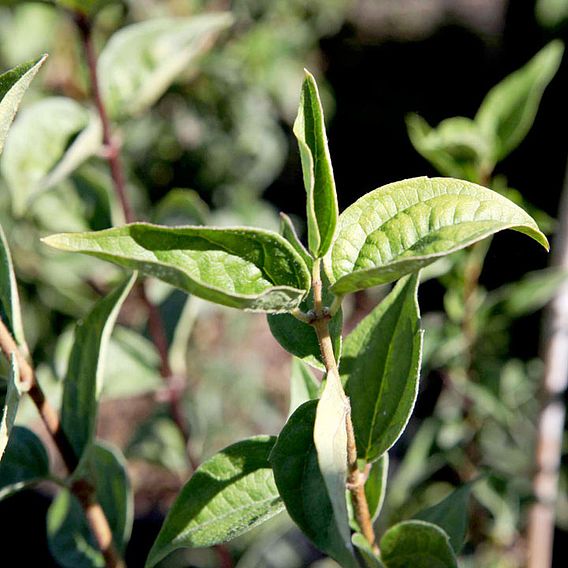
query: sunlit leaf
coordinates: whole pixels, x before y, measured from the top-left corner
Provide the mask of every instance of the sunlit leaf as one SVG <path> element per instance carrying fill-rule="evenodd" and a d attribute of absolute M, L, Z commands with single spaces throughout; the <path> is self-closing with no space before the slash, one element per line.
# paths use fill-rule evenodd
<path fill-rule="evenodd" d="M 304 403 L 310 400 L 315 400 L 319 395 L 320 385 L 308 367 L 300 360 L 295 357 L 292 360 L 290 391 L 290 398 L 289 415 L 292 415 L 297 408 Z"/>

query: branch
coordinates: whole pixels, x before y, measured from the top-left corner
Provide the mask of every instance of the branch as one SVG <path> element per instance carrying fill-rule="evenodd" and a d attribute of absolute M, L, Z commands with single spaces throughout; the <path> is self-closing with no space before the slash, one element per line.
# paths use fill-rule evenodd
<path fill-rule="evenodd" d="M 20 371 L 20 379 L 22 384 L 34 403 L 47 430 L 54 442 L 70 475 L 77 468 L 78 462 L 76 455 L 62 427 L 57 413 L 46 398 L 36 378 L 34 369 L 22 354 L 15 341 L 2 320 L 0 318 L 0 348 L 9 362 L 12 355 L 16 357 Z M 110 526 L 102 508 L 96 499 L 96 493 L 94 488 L 84 480 L 79 480 L 72 485 L 71 490 L 80 503 L 84 511 L 91 530 L 104 557 L 107 568 L 121 568 L 126 566 L 113 544 Z"/>

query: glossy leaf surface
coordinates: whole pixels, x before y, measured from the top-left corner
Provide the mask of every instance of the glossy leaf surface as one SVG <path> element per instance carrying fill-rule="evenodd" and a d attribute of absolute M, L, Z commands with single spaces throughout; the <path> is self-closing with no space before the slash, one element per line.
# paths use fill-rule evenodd
<path fill-rule="evenodd" d="M 171 552 L 179 548 L 207 547 L 230 540 L 260 524 L 283 510 L 283 505 L 278 493 L 268 459 L 275 442 L 274 437 L 260 436 L 236 443 L 216 454 L 199 467 L 184 487 L 169 512 L 146 563 L 147 568 L 154 566 Z"/>
<path fill-rule="evenodd" d="M 288 311 L 300 304 L 310 284 L 310 275 L 304 263 L 288 242 L 276 233 L 259 229 L 190 227 L 169 228 L 142 223 L 136 223 L 98 232 L 53 235 L 43 240 L 49 245 L 62 250 L 86 253 L 156 277 L 170 284 L 209 301 L 232 307 L 257 311 L 276 312 Z"/>
<path fill-rule="evenodd" d="M 484 187 L 465 181 L 449 178 L 433 178 L 419 177 L 392 183 L 368 193 L 349 207 L 340 215 L 337 233 L 330 255 L 326 258 L 333 281 L 332 291 L 339 295 L 390 282 L 431 263 L 441 257 L 468 246 L 499 231 L 510 228 L 526 234 L 548 249 L 548 242 L 532 218 L 520 208 L 502 196 Z"/>
<path fill-rule="evenodd" d="M 346 339 L 340 371 L 347 379 L 346 389 L 351 401 L 351 413 L 359 457 L 369 462 L 376 460 L 394 444 L 405 428 L 413 409 L 418 390 L 422 343 L 417 295 L 419 278 L 417 272 L 401 280 L 387 297 L 366 317 Z"/>

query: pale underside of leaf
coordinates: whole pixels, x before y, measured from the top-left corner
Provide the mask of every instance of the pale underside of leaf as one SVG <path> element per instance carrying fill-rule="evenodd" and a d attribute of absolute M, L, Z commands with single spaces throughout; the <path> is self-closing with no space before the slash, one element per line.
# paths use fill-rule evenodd
<path fill-rule="evenodd" d="M 334 282 L 331 290 L 338 295 L 390 282 L 431 263 L 441 257 L 468 246 L 499 231 L 510 228 L 528 235 L 548 249 L 548 242 L 532 218 L 520 208 L 495 192 L 476 184 L 450 178 L 433 178 L 419 177 L 392 183 L 365 195 L 343 212 L 339 219 L 337 236 L 326 262 Z"/>

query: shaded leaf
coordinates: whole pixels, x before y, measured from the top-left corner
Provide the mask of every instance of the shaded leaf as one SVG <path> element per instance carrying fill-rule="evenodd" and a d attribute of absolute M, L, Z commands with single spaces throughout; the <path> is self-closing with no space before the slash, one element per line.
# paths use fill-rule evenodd
<path fill-rule="evenodd" d="M 332 291 L 339 295 L 390 282 L 431 263 L 441 257 L 468 246 L 504 229 L 510 228 L 526 234 L 548 249 L 548 242 L 532 218 L 520 208 L 497 193 L 476 184 L 450 178 L 433 178 L 419 177 L 388 184 L 363 196 L 340 215 L 337 235 L 330 254 L 326 259 L 333 282 Z"/>
<path fill-rule="evenodd" d="M 0 465 L 0 501 L 18 491 L 45 479 L 49 474 L 49 459 L 45 447 L 37 435 L 27 428 L 15 426 L 12 431 Z"/>
<path fill-rule="evenodd" d="M 314 400 L 302 404 L 289 419 L 280 434 L 270 456 L 270 462 L 273 468 L 275 481 L 282 499 L 290 516 L 303 532 L 321 550 L 336 560 L 343 566 L 349 567 L 357 566 L 351 552 L 351 546 L 346 547 L 343 537 L 339 531 L 334 515 L 333 507 L 320 470 L 314 439 L 314 427 L 318 402 Z"/>
<path fill-rule="evenodd" d="M 422 521 L 404 521 L 392 527 L 385 533 L 380 542 L 381 558 L 387 568 L 407 568 L 411 566 L 415 568 L 457 568 L 457 561 L 449 542 L 449 538 L 445 532 L 435 525 Z"/>
<path fill-rule="evenodd" d="M 228 541 L 262 523 L 283 510 L 283 505 L 278 493 L 268 459 L 275 442 L 275 437 L 259 436 L 233 444 L 215 455 L 200 466 L 184 487 L 170 510 L 150 553 L 146 564 L 147 568 L 154 566 L 171 552 L 179 548 L 205 547 Z"/>
<path fill-rule="evenodd" d="M 123 283 L 96 304 L 84 320 L 78 323 L 64 384 L 61 413 L 62 426 L 79 460 L 94 439 L 99 400 L 103 385 L 104 367 L 109 339 L 121 306 L 136 279 L 135 273 Z"/>
<path fill-rule="evenodd" d="M 363 559 L 364 565 L 368 568 L 385 568 L 379 557 L 375 555 L 368 542 L 363 535 L 359 533 L 355 533 L 352 537 L 352 541 L 353 545 L 357 548 L 360 555 Z"/>
<path fill-rule="evenodd" d="M 389 464 L 389 454 L 385 452 L 378 460 L 373 463 L 367 480 L 365 484 L 365 492 L 372 521 L 377 520 L 383 505 L 386 493 Z"/>
<path fill-rule="evenodd" d="M 203 201 L 195 190 L 175 188 L 169 191 L 165 197 L 157 204 L 153 217 L 154 222 L 161 225 L 175 226 L 186 225 L 203 225 L 207 224 L 210 212 L 207 204 Z"/>
<path fill-rule="evenodd" d="M 89 157 L 96 153 L 102 143 L 102 131 L 100 121 L 95 113 L 88 110 L 74 100 L 62 97 L 51 97 L 40 100 L 29 106 L 20 114 L 13 127 L 7 141 L 2 162 L 2 171 L 11 192 L 14 211 L 20 216 L 29 205 L 31 199 L 39 193 L 52 187 L 61 181 Z"/>
<path fill-rule="evenodd" d="M 320 385 L 311 372 L 302 361 L 294 357 L 292 361 L 291 375 L 289 416 L 293 414 L 295 410 L 305 402 L 317 399 L 319 395 Z"/>
<path fill-rule="evenodd" d="M 434 524 L 443 529 L 449 537 L 451 546 L 457 555 L 463 547 L 469 522 L 468 507 L 471 490 L 471 483 L 458 488 L 437 504 L 422 511 L 413 516 L 414 518 Z"/>
<path fill-rule="evenodd" d="M 290 311 L 300 303 L 310 285 L 310 275 L 302 259 L 282 237 L 275 233 L 259 229 L 191 227 L 168 228 L 144 223 L 136 223 L 98 232 L 59 234 L 43 239 L 46 244 L 62 250 L 86 253 L 158 278 L 172 285 L 207 300 L 227 306 L 256 311 L 277 312 Z"/>
<path fill-rule="evenodd" d="M 333 239 L 337 222 L 338 206 L 331 160 L 328 147 L 323 112 L 315 78 L 306 70 L 301 93 L 298 115 L 294 124 L 294 133 L 298 141 L 302 165 L 303 175 L 307 196 L 308 243 L 310 252 L 317 258 L 324 256 L 329 248 Z"/>
<path fill-rule="evenodd" d="M 14 424 L 21 395 L 20 376 L 19 368 L 17 358 L 12 352 L 10 362 L 10 373 L 8 379 L 8 383 L 6 397 L 4 402 L 4 406 L 0 420 L 0 459 L 1 461 L 7 446 Z"/>
<path fill-rule="evenodd" d="M 102 95 L 111 116 L 118 117 L 139 114 L 153 105 L 176 79 L 180 73 L 188 68 L 198 56 L 211 47 L 219 32 L 231 25 L 232 21 L 231 14 L 224 12 L 199 15 L 189 18 L 162 18 L 149 20 L 124 27 L 113 35 L 102 52 L 98 62 L 98 74 L 100 78 Z"/>
<path fill-rule="evenodd" d="M 0 153 L 2 153 L 7 135 L 15 115 L 23 97 L 31 82 L 48 56 L 44 55 L 37 60 L 21 64 L 14 68 L 7 71 L 0 76 Z"/>
<path fill-rule="evenodd" d="M 368 462 L 376 460 L 393 445 L 402 433 L 412 413 L 418 390 L 422 344 L 422 336 L 417 298 L 419 277 L 417 273 L 400 280 L 392 291 L 357 327 L 346 339 L 340 371 L 347 379 L 346 388 L 352 407 L 351 413 L 359 457 Z"/>
<path fill-rule="evenodd" d="M 123 551 L 130 536 L 133 518 L 133 501 L 124 458 L 117 449 L 107 444 L 98 443 L 91 447 L 85 464 L 89 479 L 96 488 L 96 497 L 102 508 L 111 528 L 114 543 L 118 550 Z M 90 529 L 81 506 L 73 494 L 63 488 L 48 509 L 47 522 L 48 544 L 50 552 L 62 568 L 97 568 L 105 566 L 105 562 Z"/>
<path fill-rule="evenodd" d="M 307 267 L 311 270 L 313 266 L 313 258 L 302 243 L 297 233 L 292 221 L 289 216 L 281 212 L 280 215 L 280 234 L 290 243 L 303 259 Z"/>
<path fill-rule="evenodd" d="M 476 122 L 487 136 L 491 137 L 493 144 L 493 157 L 496 163 L 502 159 L 520 144 L 530 129 L 536 116 L 541 99 L 545 89 L 556 73 L 560 64 L 564 49 L 562 41 L 556 40 L 547 45 L 524 66 L 510 75 L 490 90 L 481 105 L 475 118 Z"/>

